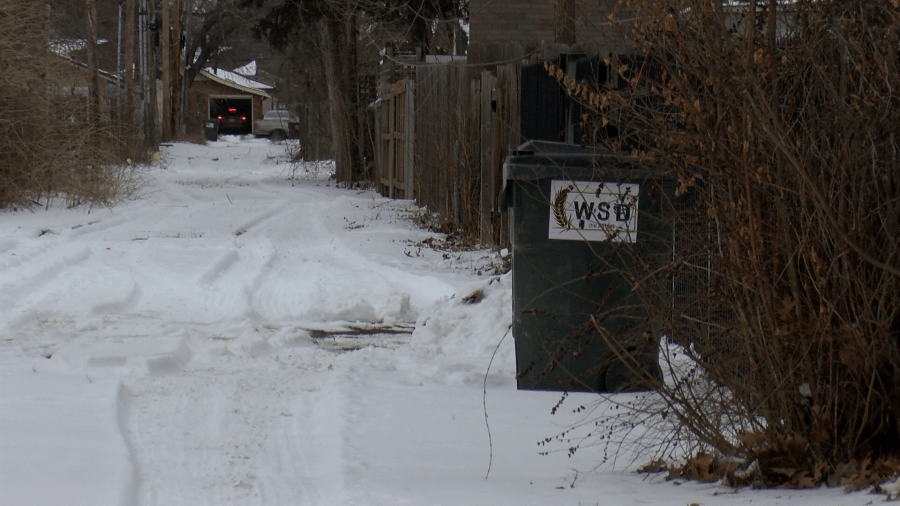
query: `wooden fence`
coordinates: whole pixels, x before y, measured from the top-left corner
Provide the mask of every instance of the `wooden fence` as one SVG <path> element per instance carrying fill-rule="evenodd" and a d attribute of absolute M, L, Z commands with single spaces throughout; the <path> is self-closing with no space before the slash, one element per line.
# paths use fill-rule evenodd
<path fill-rule="evenodd" d="M 499 67 L 495 74 L 486 71 L 475 73 L 470 66 L 450 65 L 419 66 L 415 78 L 394 83 L 381 96 L 375 110 L 376 138 L 376 173 L 381 192 L 386 196 L 398 198 L 415 198 L 420 205 L 440 214 L 447 227 L 485 245 L 498 246 L 508 241 L 506 216 L 499 211 L 498 197 L 502 183 L 502 163 L 509 150 L 519 145 L 519 68 L 517 63 Z"/>
<path fill-rule="evenodd" d="M 376 172 L 376 181 L 382 194 L 391 198 L 415 198 L 413 187 L 410 183 L 414 180 L 415 132 L 415 97 L 412 80 L 403 80 L 390 85 L 380 97 L 374 113 Z"/>
<path fill-rule="evenodd" d="M 565 62 L 579 80 L 606 82 L 606 68 L 598 57 L 587 58 L 564 45 L 550 45 L 514 63 L 495 66 L 489 71 L 461 64 L 423 65 L 416 67 L 415 79 L 404 79 L 384 89 L 376 107 L 375 164 L 378 183 L 383 194 L 395 198 L 415 198 L 417 202 L 440 215 L 448 231 L 461 232 L 466 238 L 490 247 L 508 244 L 508 217 L 499 211 L 499 193 L 502 186 L 502 165 L 506 156 L 527 138 L 576 142 L 581 135 L 574 129 L 581 110 L 567 99 L 555 79 L 547 75 L 541 63 L 533 63 L 541 58 Z M 521 56 L 522 49 L 502 53 Z"/>

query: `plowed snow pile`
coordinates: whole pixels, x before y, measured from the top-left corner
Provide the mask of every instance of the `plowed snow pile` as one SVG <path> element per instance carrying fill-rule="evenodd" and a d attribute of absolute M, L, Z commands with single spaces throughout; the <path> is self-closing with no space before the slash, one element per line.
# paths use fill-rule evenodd
<path fill-rule="evenodd" d="M 501 259 L 491 251 L 444 252 L 417 245 L 435 234 L 416 228 L 408 218 L 418 211 L 411 202 L 385 199 L 369 191 L 336 188 L 322 164 L 290 164 L 287 144 L 249 138 L 227 137 L 209 145 L 175 144 L 162 147 L 162 159 L 146 170 L 147 181 L 140 197 L 111 209 L 49 208 L 0 212 L 0 506 L 444 505 L 777 504 L 867 504 L 874 496 L 833 491 L 731 491 L 716 485 L 675 484 L 629 472 L 628 467 L 595 469 L 603 453 L 584 450 L 568 459 L 565 444 L 543 457 L 536 443 L 578 420 L 573 414 L 549 415 L 560 394 L 516 391 L 513 337 L 503 340 L 486 379 L 487 364 L 510 324 L 511 279 L 490 274 Z M 489 442 L 483 405 L 484 385 L 492 438 Z M 462 299 L 480 289 L 485 296 L 471 304 Z"/>

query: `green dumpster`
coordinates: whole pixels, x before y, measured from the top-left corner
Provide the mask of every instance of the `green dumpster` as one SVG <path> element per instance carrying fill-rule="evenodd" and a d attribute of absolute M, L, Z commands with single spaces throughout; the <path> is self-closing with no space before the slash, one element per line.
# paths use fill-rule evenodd
<path fill-rule="evenodd" d="M 569 144 L 533 140 L 520 146 L 504 163 L 501 207 L 509 210 L 513 285 L 513 335 L 515 339 L 519 389 L 576 390 L 608 392 L 643 389 L 647 379 L 659 378 L 658 349 L 662 329 L 645 312 L 646 303 L 665 304 L 668 299 L 659 289 L 638 286 L 646 272 L 655 272 L 656 286 L 664 288 L 664 265 L 671 260 L 671 206 L 675 186 L 671 180 L 656 173 L 653 178 L 630 157 Z"/>

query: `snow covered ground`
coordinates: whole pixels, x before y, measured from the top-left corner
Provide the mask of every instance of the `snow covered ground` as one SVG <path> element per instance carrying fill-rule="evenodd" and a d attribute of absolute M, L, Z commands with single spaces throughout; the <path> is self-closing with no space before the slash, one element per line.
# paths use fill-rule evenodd
<path fill-rule="evenodd" d="M 503 340 L 486 377 L 487 367 L 511 320 L 510 278 L 491 274 L 500 260 L 493 251 L 439 252 L 417 243 L 435 235 L 415 227 L 408 218 L 417 211 L 409 202 L 384 199 L 371 192 L 335 188 L 325 165 L 289 165 L 285 145 L 251 138 L 226 137 L 208 145 L 176 144 L 162 147 L 162 161 L 148 169 L 141 197 L 111 209 L 41 209 L 0 212 L 0 506 L 396 505 L 742 505 L 746 504 L 857 505 L 883 502 L 883 496 L 834 490 L 735 490 L 715 484 L 666 482 L 661 476 L 636 474 L 627 457 L 615 468 L 603 463 L 603 448 L 585 449 L 568 458 L 566 444 L 537 445 L 579 419 L 568 408 L 597 398 L 582 394 L 570 396 L 560 413 L 550 415 L 559 393 L 516 391 L 513 337 Z M 478 303 L 463 300 L 480 289 L 485 295 Z"/>

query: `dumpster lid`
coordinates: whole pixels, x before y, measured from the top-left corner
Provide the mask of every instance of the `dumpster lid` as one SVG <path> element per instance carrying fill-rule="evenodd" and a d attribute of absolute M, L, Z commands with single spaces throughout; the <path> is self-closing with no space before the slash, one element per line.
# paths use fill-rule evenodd
<path fill-rule="evenodd" d="M 505 211 L 508 206 L 510 180 L 527 181 L 558 177 L 563 177 L 576 179 L 585 178 L 592 179 L 602 167 L 608 172 L 612 168 L 620 178 L 639 175 L 628 154 L 616 153 L 596 147 L 584 147 L 575 144 L 538 140 L 530 140 L 520 145 L 507 157 L 503 166 L 503 180 L 499 202 L 501 211 Z"/>
<path fill-rule="evenodd" d="M 592 175 L 598 167 L 629 167 L 632 158 L 626 153 L 615 153 L 598 147 L 583 147 L 579 145 L 551 141 L 531 140 L 522 144 L 505 160 L 503 176 L 504 180 L 533 180 L 564 175 L 572 177 L 583 177 Z"/>
<path fill-rule="evenodd" d="M 524 156 L 543 155 L 548 157 L 553 156 L 567 155 L 586 156 L 594 156 L 602 154 L 609 154 L 611 152 L 594 147 L 585 147 L 575 144 L 541 140 L 529 140 L 519 146 L 512 152 L 511 156 Z"/>

